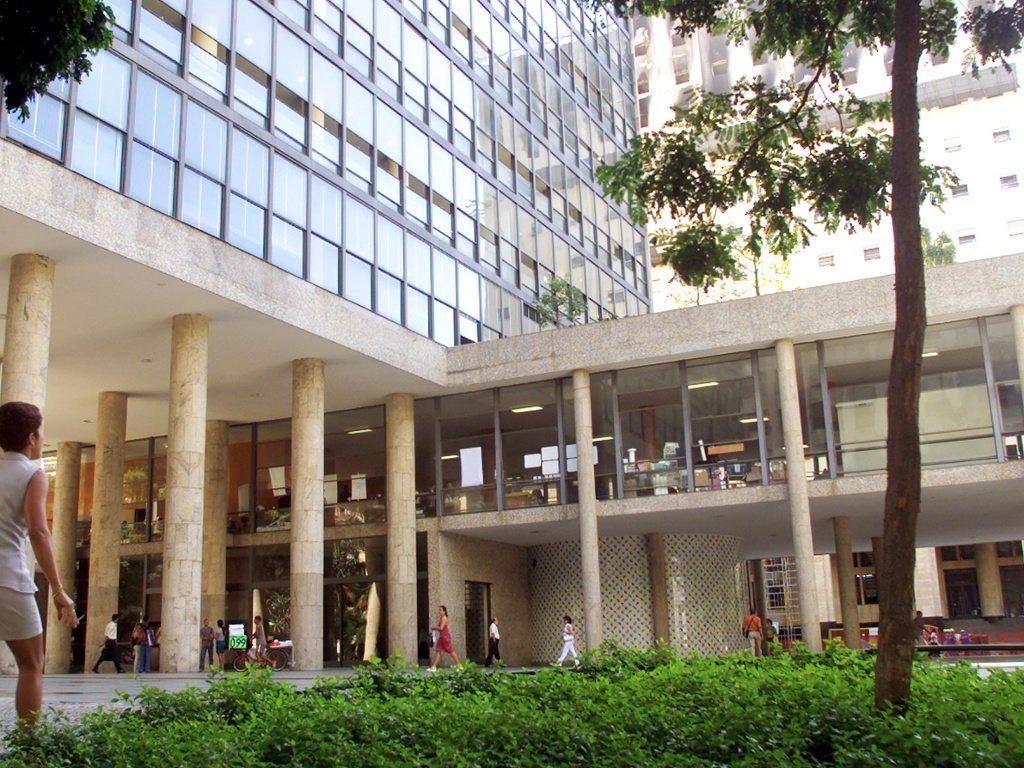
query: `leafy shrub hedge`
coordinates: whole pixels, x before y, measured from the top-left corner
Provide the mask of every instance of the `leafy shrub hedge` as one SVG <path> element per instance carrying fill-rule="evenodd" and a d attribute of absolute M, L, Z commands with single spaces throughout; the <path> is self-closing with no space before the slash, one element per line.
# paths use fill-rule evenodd
<path fill-rule="evenodd" d="M 585 656 L 581 670 L 544 669 L 533 675 L 487 672 L 470 665 L 430 675 L 373 665 L 350 677 L 325 678 L 302 692 L 262 671 L 237 674 L 213 681 L 207 690 L 192 688 L 175 694 L 151 688 L 120 703 L 126 706 L 87 715 L 77 724 L 48 719 L 29 737 L 10 734 L 9 749 L 0 766 L 101 766 L 105 768 L 299 766 L 303 768 L 381 766 L 667 766 L 689 768 L 719 766 L 958 766 L 1024 766 L 1024 675 L 997 674 L 983 681 L 972 667 L 921 663 L 915 670 L 912 704 L 905 715 L 880 712 L 873 707 L 872 658 L 831 645 L 822 655 L 799 652 L 755 660 L 745 656 L 679 659 L 668 647 L 639 651 L 609 646 Z"/>

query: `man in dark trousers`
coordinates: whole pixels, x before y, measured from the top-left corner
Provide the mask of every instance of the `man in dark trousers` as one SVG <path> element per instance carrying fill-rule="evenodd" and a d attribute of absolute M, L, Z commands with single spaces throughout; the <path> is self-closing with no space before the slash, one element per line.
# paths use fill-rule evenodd
<path fill-rule="evenodd" d="M 117 635 L 118 624 L 117 624 L 118 614 L 113 614 L 110 621 L 105 628 L 105 638 L 99 657 L 91 671 L 98 674 L 100 664 L 108 660 L 113 663 L 117 672 L 122 674 L 124 671 L 118 658 Z"/>
<path fill-rule="evenodd" d="M 500 635 L 496 617 L 492 617 L 488 633 L 488 654 L 485 661 L 485 666 L 491 666 L 493 659 L 501 660 L 499 647 Z"/>

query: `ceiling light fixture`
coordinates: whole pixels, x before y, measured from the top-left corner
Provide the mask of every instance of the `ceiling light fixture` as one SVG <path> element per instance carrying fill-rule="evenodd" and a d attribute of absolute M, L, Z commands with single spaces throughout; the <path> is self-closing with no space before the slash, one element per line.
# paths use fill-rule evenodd
<path fill-rule="evenodd" d="M 938 356 L 939 353 L 936 351 L 930 351 L 926 352 L 923 352 L 921 356 L 923 358 L 929 358 Z"/>
<path fill-rule="evenodd" d="M 703 388 L 714 387 L 719 386 L 719 381 L 709 381 L 687 385 L 690 390 Z"/>
<path fill-rule="evenodd" d="M 458 459 L 460 455 L 456 454 L 450 454 L 446 455 L 442 455 L 441 459 L 444 460 L 451 460 Z"/>
<path fill-rule="evenodd" d="M 749 424 L 758 422 L 756 417 L 747 417 L 739 419 L 739 423 L 744 424 Z M 761 419 L 765 422 L 769 421 L 769 417 L 766 416 Z"/>
<path fill-rule="evenodd" d="M 543 406 L 537 405 L 531 405 L 511 409 L 511 413 L 523 413 L 539 411 L 543 410 Z"/>
<path fill-rule="evenodd" d="M 368 433 L 372 432 L 374 428 L 370 428 L 359 428 L 347 431 L 346 434 L 351 435 L 356 435 Z"/>
<path fill-rule="evenodd" d="M 605 436 L 600 436 L 592 438 L 592 442 L 597 443 L 597 442 L 610 441 L 614 439 L 614 437 L 610 435 L 603 435 Z"/>

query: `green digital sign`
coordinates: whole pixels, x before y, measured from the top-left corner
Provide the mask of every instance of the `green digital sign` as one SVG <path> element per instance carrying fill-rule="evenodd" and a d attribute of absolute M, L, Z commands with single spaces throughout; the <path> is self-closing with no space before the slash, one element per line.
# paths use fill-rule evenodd
<path fill-rule="evenodd" d="M 228 628 L 228 649 L 244 650 L 248 648 L 248 638 L 243 624 L 231 624 Z"/>

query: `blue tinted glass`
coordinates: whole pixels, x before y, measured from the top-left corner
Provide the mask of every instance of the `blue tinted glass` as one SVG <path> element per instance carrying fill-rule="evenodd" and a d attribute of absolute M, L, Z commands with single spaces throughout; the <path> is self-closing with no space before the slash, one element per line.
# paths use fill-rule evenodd
<path fill-rule="evenodd" d="M 221 211 L 223 191 L 222 186 L 186 168 L 183 177 L 183 190 L 180 217 L 185 222 L 215 236 L 221 236 Z"/>
<path fill-rule="evenodd" d="M 129 195 L 139 201 L 168 215 L 173 215 L 175 173 L 176 163 L 164 156 L 151 150 L 135 141 L 132 153 Z"/>
<path fill-rule="evenodd" d="M 264 254 L 265 226 L 265 210 L 243 199 L 233 193 L 230 197 L 228 242 L 242 249 L 262 258 Z"/>
<path fill-rule="evenodd" d="M 123 150 L 123 135 L 110 127 L 82 113 L 77 113 L 75 121 L 75 131 L 70 164 L 71 169 L 113 189 L 119 190 Z"/>
<path fill-rule="evenodd" d="M 150 146 L 177 159 L 179 149 L 180 95 L 142 72 L 137 80 L 135 117 L 135 137 Z"/>

